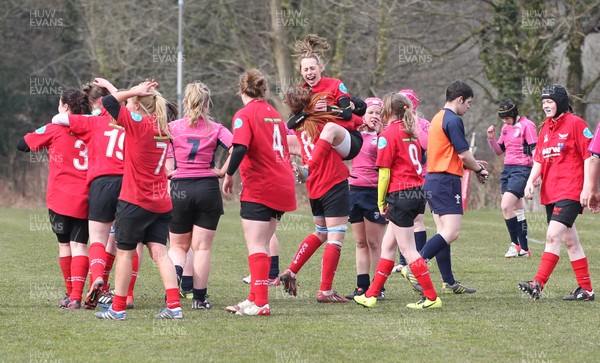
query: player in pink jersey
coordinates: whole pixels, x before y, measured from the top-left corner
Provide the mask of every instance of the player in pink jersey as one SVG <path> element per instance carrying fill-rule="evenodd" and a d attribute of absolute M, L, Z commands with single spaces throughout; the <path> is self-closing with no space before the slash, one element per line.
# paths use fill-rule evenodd
<path fill-rule="evenodd" d="M 543 290 L 559 260 L 561 245 L 561 241 L 565 243 L 569 259 L 575 274 L 578 286 L 570 295 L 565 296 L 562 300 L 579 301 L 592 301 L 595 297 L 590 278 L 588 261 L 582 247 L 575 225 L 576 218 L 583 210 L 580 200 L 583 191 L 589 189 L 584 178 L 585 170 L 588 170 L 591 156 L 588 150 L 593 135 L 583 120 L 571 113 L 567 90 L 563 87 L 556 84 L 542 90 L 542 105 L 546 118 L 540 131 L 532 169 L 525 188 L 525 198 L 531 199 L 535 189 L 534 183 L 540 176 L 542 180 L 540 198 L 541 204 L 545 205 L 548 224 L 545 247 L 538 270 L 533 280 L 519 283 L 518 288 L 528 294 L 535 300 L 539 299 Z"/>
<path fill-rule="evenodd" d="M 586 183 L 584 183 L 584 188 L 580 197 L 580 201 L 583 206 L 589 208 L 594 213 L 598 213 L 600 210 L 600 195 L 598 191 L 598 182 L 600 175 L 600 123 L 596 129 L 588 150 L 592 157 L 590 161 L 589 167 L 585 175 Z"/>
<path fill-rule="evenodd" d="M 423 190 L 424 180 L 422 176 L 421 151 L 418 140 L 417 119 L 411 111 L 412 103 L 407 97 L 398 93 L 390 93 L 383 98 L 382 119 L 388 122 L 389 126 L 381 134 L 378 141 L 377 165 L 379 169 L 378 196 L 378 207 L 381 213 L 391 221 L 384 237 L 381 254 L 374 280 L 370 287 L 364 295 L 355 296 L 354 301 L 365 307 L 375 307 L 380 290 L 394 268 L 395 253 L 398 246 L 404 255 L 410 268 L 423 290 L 422 300 L 406 305 L 412 309 L 426 309 L 439 308 L 443 305 L 433 286 L 426 262 L 415 248 L 414 231 L 414 220 L 418 214 L 423 214 L 425 207 L 425 194 Z"/>
<path fill-rule="evenodd" d="M 192 309 L 211 309 L 211 304 L 206 299 L 211 260 L 211 249 L 220 217 L 224 213 L 218 178 L 225 172 L 215 168 L 215 154 L 219 146 L 226 150 L 231 147 L 232 133 L 222 125 L 214 121 L 209 112 L 211 101 L 209 88 L 202 82 L 193 82 L 186 86 L 183 104 L 186 111 L 186 117 L 169 123 L 169 129 L 172 136 L 172 148 L 167 157 L 167 168 L 171 177 L 170 195 L 173 204 L 172 219 L 169 226 L 170 255 L 174 263 L 178 279 L 181 283 L 188 252 L 192 246 L 193 254 L 193 292 Z"/>
<path fill-rule="evenodd" d="M 131 277 L 132 265 L 135 249 L 139 242 L 145 243 L 159 270 L 166 293 L 166 308 L 154 317 L 160 319 L 179 319 L 183 317 L 174 266 L 167 252 L 166 245 L 168 234 L 168 226 L 172 204 L 168 194 L 166 169 L 164 165 L 171 133 L 168 129 L 167 102 L 156 89 L 158 83 L 146 81 L 126 91 L 118 92 L 102 99 L 103 105 L 117 123 L 125 128 L 128 140 L 125 144 L 125 153 L 123 183 L 119 199 L 115 224 L 117 247 L 114 300 L 109 308 L 95 314 L 96 318 L 122 320 L 126 319 L 126 296 Z M 127 99 L 127 107 L 123 107 L 119 104 Z"/>
<path fill-rule="evenodd" d="M 358 155 L 352 160 L 349 184 L 350 211 L 348 220 L 351 224 L 356 244 L 356 257 L 357 286 L 352 294 L 346 296 L 347 299 L 351 299 L 355 296 L 364 294 L 369 288 L 371 279 L 369 274 L 371 269 L 375 269 L 381 253 L 381 243 L 386 230 L 387 220 L 381 215 L 377 205 L 377 193 L 378 173 L 376 165 L 377 155 L 377 138 L 383 127 L 380 116 L 382 103 L 380 98 L 372 97 L 365 100 L 367 108 L 364 118 L 364 123 L 359 129 L 363 138 L 362 148 Z M 384 299 L 383 288 L 378 298 Z"/>
<path fill-rule="evenodd" d="M 86 181 L 86 173 L 88 166 L 87 146 L 84 141 L 70 133 L 68 128 L 50 123 L 25 136 L 19 142 L 18 149 L 25 152 L 31 151 L 36 152 L 48 150 L 49 166 L 48 183 L 46 193 L 46 200 L 53 232 L 56 234 L 59 245 L 59 263 L 62 272 L 67 293 L 58 307 L 74 310 L 80 309 L 83 291 L 88 271 L 89 260 L 87 255 L 88 227 L 87 215 L 88 207 L 88 187 Z M 77 89 L 66 89 L 60 96 L 58 108 L 59 113 L 66 115 L 71 114 L 88 114 L 90 110 L 89 100 L 83 92 Z"/>
<path fill-rule="evenodd" d="M 242 74 L 239 79 L 239 92 L 244 106 L 233 116 L 233 150 L 222 188 L 226 195 L 231 194 L 233 185 L 232 176 L 239 167 L 242 185 L 242 190 L 240 195 L 242 224 L 248 250 L 248 262 L 251 278 L 249 295 L 245 300 L 235 305 L 228 306 L 226 310 L 237 315 L 263 316 L 270 315 L 270 307 L 268 303 L 269 251 L 269 242 L 283 213 L 296 209 L 294 177 L 290 160 L 284 123 L 276 109 L 264 100 L 268 89 L 266 80 L 260 71 L 253 69 Z"/>
<path fill-rule="evenodd" d="M 285 95 L 284 100 L 295 114 L 302 112 L 308 116 L 295 130 L 297 138 L 294 149 L 300 152 L 304 163 L 309 165 L 309 173 L 306 185 L 316 230 L 305 238 L 300 245 L 291 264 L 280 276 L 285 291 L 296 297 L 297 292 L 296 275 L 303 266 L 323 243 L 327 242 L 323 253 L 321 282 L 316 301 L 324 303 L 331 302 L 336 303 L 350 301 L 333 290 L 333 281 L 341 253 L 341 249 L 346 230 L 349 211 L 348 180 L 349 172 L 338 152 L 332 152 L 333 148 L 332 140 L 322 137 L 321 131 L 330 124 L 330 119 L 336 115 L 331 112 L 315 111 L 316 105 L 322 98 L 323 94 L 313 94 L 301 87 L 289 89 Z"/>
<path fill-rule="evenodd" d="M 533 162 L 532 156 L 537 142 L 536 125 L 524 116 L 519 116 L 518 106 L 510 99 L 505 99 L 499 104 L 498 115 L 504 122 L 500 137 L 496 142 L 496 130 L 493 124 L 487 130 L 488 143 L 497 156 L 505 153 L 504 163 L 505 167 L 501 174 L 501 190 L 502 194 L 501 209 L 511 239 L 511 243 L 505 257 L 509 258 L 516 257 L 529 257 L 530 253 L 527 241 L 527 224 L 523 202 L 523 198 L 526 181 L 529 176 Z"/>

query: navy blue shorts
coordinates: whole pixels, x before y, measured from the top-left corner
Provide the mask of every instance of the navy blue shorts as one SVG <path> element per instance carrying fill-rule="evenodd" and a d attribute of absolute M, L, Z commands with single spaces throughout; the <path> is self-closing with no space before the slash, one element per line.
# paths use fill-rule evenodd
<path fill-rule="evenodd" d="M 506 165 L 501 173 L 501 190 L 502 194 L 509 192 L 513 194 L 518 198 L 523 198 L 526 184 L 532 168 L 527 166 L 513 165 Z"/>
<path fill-rule="evenodd" d="M 309 200 L 313 216 L 318 217 L 339 217 L 348 216 L 349 212 L 349 196 L 348 181 L 344 180 L 331 188 L 330 190 L 321 197 L 317 199 L 311 199 Z"/>
<path fill-rule="evenodd" d="M 441 215 L 452 214 L 463 215 L 462 195 L 461 182 L 461 177 L 452 174 L 442 173 L 427 173 L 425 180 L 424 189 L 429 207 L 434 214 Z"/>
<path fill-rule="evenodd" d="M 583 208 L 580 202 L 571 200 L 561 200 L 551 204 L 545 205 L 546 209 L 547 219 L 548 224 L 552 220 L 559 222 L 570 228 L 572 227 L 578 215 L 583 213 Z"/>
<path fill-rule="evenodd" d="M 349 217 L 348 219 L 350 223 L 359 223 L 364 222 L 364 218 L 373 223 L 388 224 L 385 218 L 381 216 L 377 204 L 377 188 L 363 187 L 350 186 L 349 193 L 350 206 Z"/>

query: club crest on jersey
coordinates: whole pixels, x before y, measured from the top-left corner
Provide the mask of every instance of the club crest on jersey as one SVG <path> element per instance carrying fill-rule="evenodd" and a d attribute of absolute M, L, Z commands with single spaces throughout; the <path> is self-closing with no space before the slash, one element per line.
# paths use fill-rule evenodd
<path fill-rule="evenodd" d="M 387 141 L 385 137 L 379 137 L 378 142 L 378 149 L 382 149 L 386 147 L 387 145 Z"/>
<path fill-rule="evenodd" d="M 548 135 L 545 135 L 544 138 L 544 142 L 547 142 L 548 140 Z"/>
<path fill-rule="evenodd" d="M 566 134 L 562 134 L 558 133 L 559 139 L 564 140 L 566 140 L 569 134 L 568 133 Z"/>
<path fill-rule="evenodd" d="M 238 118 L 237 117 L 234 121 L 234 127 L 232 128 L 237 129 L 241 127 L 242 127 L 243 123 L 242 119 Z"/>
<path fill-rule="evenodd" d="M 348 93 L 346 86 L 342 83 L 340 83 L 339 88 L 340 91 L 344 93 Z"/>
<path fill-rule="evenodd" d="M 142 120 L 142 116 L 132 111 L 130 113 L 132 119 L 136 122 L 140 122 Z"/>
<path fill-rule="evenodd" d="M 518 129 L 516 129 L 514 135 L 514 137 L 518 137 L 520 133 L 520 130 Z"/>
<path fill-rule="evenodd" d="M 46 125 L 43 126 L 35 130 L 35 133 L 38 134 L 44 134 L 46 129 Z"/>
<path fill-rule="evenodd" d="M 587 138 L 592 138 L 593 136 L 593 135 L 589 128 L 587 127 L 586 127 L 583 132 L 583 135 Z"/>
<path fill-rule="evenodd" d="M 377 138 L 373 138 L 371 141 L 371 145 L 377 145 L 377 140 L 378 142 Z"/>

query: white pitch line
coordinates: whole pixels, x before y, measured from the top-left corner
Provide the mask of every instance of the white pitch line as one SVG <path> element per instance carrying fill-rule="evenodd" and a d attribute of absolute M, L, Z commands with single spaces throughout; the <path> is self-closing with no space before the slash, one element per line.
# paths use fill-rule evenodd
<path fill-rule="evenodd" d="M 545 244 L 545 241 L 540 241 L 535 239 L 529 238 L 528 237 L 528 241 L 529 241 L 540 244 Z"/>

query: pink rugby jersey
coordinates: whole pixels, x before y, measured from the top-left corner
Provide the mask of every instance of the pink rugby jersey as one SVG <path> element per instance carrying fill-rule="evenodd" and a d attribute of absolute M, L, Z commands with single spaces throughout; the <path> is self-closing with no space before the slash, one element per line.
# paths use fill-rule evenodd
<path fill-rule="evenodd" d="M 512 125 L 503 125 L 498 141 L 492 139 L 488 139 L 489 144 L 497 155 L 499 155 L 505 152 L 504 164 L 508 165 L 533 166 L 533 158 L 525 152 L 527 147 L 537 143 L 537 136 L 535 124 L 524 116 L 521 116 L 518 121 Z M 501 145 L 504 145 L 504 151 L 502 150 Z"/>
<path fill-rule="evenodd" d="M 591 154 L 596 156 L 600 156 L 600 124 L 598 124 L 598 125 L 595 132 L 591 142 L 588 150 Z"/>
<path fill-rule="evenodd" d="M 189 127 L 187 116 L 169 123 L 169 129 L 173 138 L 172 142 L 173 148 L 169 148 L 168 154 L 168 158 L 174 158 L 176 170 L 172 177 L 174 179 L 189 178 L 212 177 L 216 176 L 211 170 L 215 165 L 215 153 L 218 146 L 220 146 L 227 150 L 232 146 L 232 133 L 222 125 L 218 123 L 201 119 L 197 123 L 195 127 Z"/>
<path fill-rule="evenodd" d="M 363 142 L 362 147 L 358 155 L 352 160 L 351 167 L 351 171 L 349 179 L 349 185 L 359 187 L 371 187 L 376 188 L 378 183 L 378 169 L 376 165 L 377 157 L 377 143 L 378 135 L 374 132 L 363 131 L 361 134 L 363 138 Z"/>

